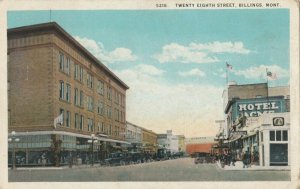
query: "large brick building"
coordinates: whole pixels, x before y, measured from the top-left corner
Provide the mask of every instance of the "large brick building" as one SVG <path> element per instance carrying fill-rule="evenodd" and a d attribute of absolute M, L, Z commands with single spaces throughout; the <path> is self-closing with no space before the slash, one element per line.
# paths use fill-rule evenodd
<path fill-rule="evenodd" d="M 8 94 L 9 132 L 16 131 L 17 136 L 22 140 L 16 145 L 19 156 L 25 156 L 26 163 L 38 163 L 35 157 L 39 157 L 43 154 L 54 154 L 48 151 L 55 151 L 60 157 L 61 163 L 65 162 L 65 157 L 76 154 L 82 156 L 90 147 L 88 140 L 94 134 L 98 142 L 93 150 L 98 154 L 97 158 L 103 155 L 105 151 L 113 150 L 113 147 L 126 143 L 124 137 L 126 118 L 126 91 L 129 87 L 55 22 L 28 26 L 10 29 L 7 31 L 8 41 Z M 61 124 L 54 123 L 55 118 L 59 118 L 60 115 L 62 119 Z M 54 157 L 48 157 L 47 162 L 51 162 Z M 87 154 L 81 159 L 89 159 Z"/>

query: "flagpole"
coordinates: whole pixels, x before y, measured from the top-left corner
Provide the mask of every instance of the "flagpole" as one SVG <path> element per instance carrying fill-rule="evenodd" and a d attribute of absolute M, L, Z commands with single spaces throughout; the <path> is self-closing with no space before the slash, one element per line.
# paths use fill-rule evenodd
<path fill-rule="evenodd" d="M 225 65 L 226 73 L 226 88 L 228 85 L 228 68 L 227 63 L 228 65 L 227 61 Z"/>
<path fill-rule="evenodd" d="M 269 99 L 268 86 L 268 68 L 266 68 L 266 72 L 267 86 L 267 101 L 269 107 Z M 268 112 L 269 112 L 269 111 L 268 110 Z"/>

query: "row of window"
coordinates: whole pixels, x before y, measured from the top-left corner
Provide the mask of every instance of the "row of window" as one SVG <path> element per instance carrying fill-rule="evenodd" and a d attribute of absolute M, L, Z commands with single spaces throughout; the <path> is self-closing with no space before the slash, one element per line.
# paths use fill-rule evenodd
<path fill-rule="evenodd" d="M 288 134 L 287 130 L 278 130 L 274 131 L 270 131 L 270 141 L 288 141 Z"/>
<path fill-rule="evenodd" d="M 121 129 L 119 127 L 115 127 L 115 131 L 113 131 L 112 126 L 113 125 L 109 125 L 106 129 L 104 122 L 98 122 L 97 127 L 96 129 L 94 125 L 94 120 L 90 118 L 87 118 L 87 130 L 91 132 L 97 131 L 98 132 L 106 133 L 109 135 L 119 136 L 120 134 Z M 62 126 L 65 126 L 69 128 L 71 127 L 71 115 L 70 111 L 66 111 L 65 113 L 65 110 L 61 108 L 60 110 L 60 114 L 62 114 L 63 118 Z M 76 113 L 74 115 L 75 117 L 74 128 L 80 130 L 84 130 L 84 120 L 85 120 L 83 115 Z"/>
<path fill-rule="evenodd" d="M 60 52 L 59 55 L 59 70 L 68 75 L 70 75 L 71 63 L 71 62 L 70 58 L 66 56 L 66 58 L 62 52 Z M 84 81 L 84 69 L 81 65 L 74 63 L 74 79 L 83 83 Z M 115 90 L 114 91 L 115 99 L 115 103 L 118 104 L 122 104 L 120 105 L 125 106 L 125 96 Z M 93 89 L 94 87 L 94 78 L 90 73 L 86 72 L 86 84 L 89 88 Z M 96 88 L 97 93 L 101 95 L 103 95 L 105 94 L 104 83 L 103 81 L 99 80 L 98 80 Z M 112 100 L 112 88 L 109 86 L 107 86 L 107 93 L 106 95 L 109 100 Z"/>
<path fill-rule="evenodd" d="M 66 84 L 66 88 L 63 81 L 60 81 L 60 84 L 59 97 L 61 100 L 65 100 L 70 103 L 71 101 L 71 86 L 68 84 Z M 79 88 L 75 88 L 74 91 L 74 104 L 77 106 L 84 107 L 84 95 L 83 91 L 78 89 Z M 86 108 L 90 111 L 94 111 L 94 98 L 91 96 L 86 95 Z M 125 112 L 122 111 L 116 108 L 115 109 L 115 119 L 116 121 L 125 122 Z M 103 116 L 105 116 L 105 107 L 104 103 L 99 100 L 97 103 L 97 113 Z M 107 114 L 106 114 L 108 118 L 112 119 L 112 115 L 113 115 L 111 106 L 107 106 Z"/>

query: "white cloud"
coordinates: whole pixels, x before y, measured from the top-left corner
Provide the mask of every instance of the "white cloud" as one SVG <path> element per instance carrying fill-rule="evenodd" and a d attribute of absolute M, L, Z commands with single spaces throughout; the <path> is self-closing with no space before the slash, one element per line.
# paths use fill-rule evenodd
<path fill-rule="evenodd" d="M 127 48 L 120 47 L 115 49 L 111 51 L 106 51 L 103 44 L 99 42 L 97 42 L 91 39 L 78 37 L 78 36 L 73 37 L 88 50 L 97 58 L 104 63 L 126 62 L 129 62 L 137 60 L 137 56 L 133 54 L 131 50 Z"/>
<path fill-rule="evenodd" d="M 230 53 L 245 54 L 249 54 L 250 52 L 250 50 L 244 48 L 244 44 L 241 42 L 224 42 L 214 41 L 216 42 L 208 43 L 203 43 L 205 44 L 197 43 L 192 43 L 188 46 L 190 46 L 190 48 L 200 50 L 206 50 L 210 52 L 217 53 Z"/>
<path fill-rule="evenodd" d="M 172 84 L 168 83 L 161 77 L 164 72 L 152 66 L 146 65 L 141 64 L 130 69 L 120 70 L 115 72 L 130 88 L 127 92 L 127 120 L 141 126 L 152 130 L 155 132 L 160 133 L 164 132 L 168 129 L 172 129 L 176 134 L 186 134 L 186 136 L 214 136 L 218 128 L 214 126 L 214 120 L 222 118 L 222 101 L 221 97 L 223 89 L 209 85 L 203 86 L 195 84 L 181 85 L 183 84 Z M 148 72 L 144 70 L 153 70 Z"/>
<path fill-rule="evenodd" d="M 190 48 L 190 47 L 183 46 L 176 43 L 170 43 L 172 44 L 165 45 L 162 50 L 163 51 L 161 54 L 157 54 L 153 56 L 156 59 L 161 63 L 172 62 L 179 61 L 177 62 L 186 63 L 207 63 L 218 62 L 219 60 L 215 57 L 209 57 L 207 53 L 205 52 L 198 51 Z"/>
<path fill-rule="evenodd" d="M 197 68 L 195 68 L 189 71 L 183 72 L 178 72 L 178 76 L 179 75 L 183 77 L 195 76 L 198 77 L 204 77 L 206 75 L 205 72 L 204 72 Z"/>
<path fill-rule="evenodd" d="M 187 46 L 185 46 L 175 43 L 168 44 L 162 47 L 162 53 L 153 55 L 153 57 L 161 63 L 173 62 L 188 63 L 210 63 L 219 62 L 219 59 L 215 56 L 219 53 L 228 53 L 245 54 L 249 54 L 251 50 L 245 49 L 243 42 L 222 42 L 217 41 L 210 43 L 191 43 Z"/>
<path fill-rule="evenodd" d="M 242 70 L 235 70 L 233 69 L 232 71 L 235 75 L 242 76 L 248 79 L 253 79 L 266 78 L 266 69 L 267 69 L 273 73 L 276 73 L 278 79 L 282 78 L 286 78 L 289 77 L 289 70 L 284 69 L 277 65 L 260 65 L 258 66 L 253 66 L 249 68 Z"/>

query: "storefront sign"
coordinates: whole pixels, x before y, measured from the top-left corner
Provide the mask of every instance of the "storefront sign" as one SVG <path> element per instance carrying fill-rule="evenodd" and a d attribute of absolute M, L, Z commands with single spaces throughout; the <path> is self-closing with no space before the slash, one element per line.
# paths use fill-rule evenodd
<path fill-rule="evenodd" d="M 233 112 L 234 112 L 233 116 L 233 120 L 235 120 L 242 115 L 243 115 L 247 117 L 257 117 L 261 116 L 264 112 L 275 113 L 285 112 L 285 103 L 284 98 L 280 96 L 281 97 L 258 98 L 260 99 L 238 99 L 233 107 Z"/>
<path fill-rule="evenodd" d="M 231 133 L 234 135 L 247 135 L 247 131 L 236 131 Z"/>
<path fill-rule="evenodd" d="M 274 117 L 273 120 L 273 126 L 283 126 L 284 124 L 284 118 L 282 117 Z"/>

